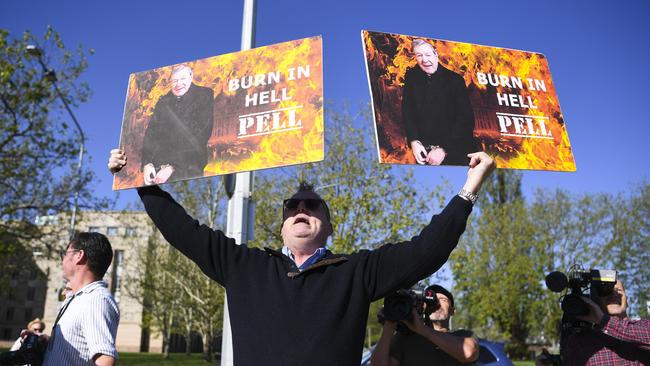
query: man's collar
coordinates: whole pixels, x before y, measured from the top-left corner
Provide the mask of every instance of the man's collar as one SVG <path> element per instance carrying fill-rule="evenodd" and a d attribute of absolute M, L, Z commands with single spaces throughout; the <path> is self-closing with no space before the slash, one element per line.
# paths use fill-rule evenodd
<path fill-rule="evenodd" d="M 318 247 L 315 252 L 310 255 L 308 259 L 301 264 L 298 268 L 301 271 L 307 268 L 316 263 L 321 259 L 327 255 L 328 250 L 323 247 Z M 291 259 L 295 264 L 295 257 L 288 247 L 284 246 L 282 249 L 282 253 Z"/>
<path fill-rule="evenodd" d="M 102 280 L 99 280 L 92 282 L 82 287 L 82 288 L 75 292 L 75 296 L 80 294 L 83 293 L 89 293 L 93 291 L 98 288 L 104 287 L 107 288 L 108 286 L 106 282 Z"/>

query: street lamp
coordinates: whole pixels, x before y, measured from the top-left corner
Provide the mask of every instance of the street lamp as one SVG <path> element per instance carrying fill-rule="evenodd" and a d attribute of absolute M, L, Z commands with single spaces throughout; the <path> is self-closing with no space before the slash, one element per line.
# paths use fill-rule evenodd
<path fill-rule="evenodd" d="M 67 101 L 61 92 L 57 84 L 57 79 L 56 72 L 52 69 L 48 68 L 43 60 L 43 52 L 38 46 L 30 44 L 26 46 L 27 53 L 37 59 L 43 70 L 43 78 L 44 78 L 51 82 L 58 97 L 62 102 L 75 125 L 79 134 L 79 157 L 76 171 L 78 179 L 80 178 L 83 160 L 83 157 L 85 138 L 83 131 Z M 76 220 L 76 214 L 78 203 L 78 199 L 80 191 L 80 185 L 77 184 L 74 196 L 69 233 L 70 240 L 74 235 Z"/>

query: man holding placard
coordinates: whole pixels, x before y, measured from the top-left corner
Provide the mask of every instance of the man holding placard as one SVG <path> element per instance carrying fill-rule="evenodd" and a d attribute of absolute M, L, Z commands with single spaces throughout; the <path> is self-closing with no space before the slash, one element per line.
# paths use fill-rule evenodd
<path fill-rule="evenodd" d="M 234 361 L 238 365 L 354 365 L 360 361 L 370 303 L 399 288 L 408 287 L 439 269 L 456 246 L 465 226 L 480 186 L 495 167 L 494 161 L 484 152 L 470 154 L 467 181 L 458 195 L 453 197 L 445 209 L 431 220 L 417 236 L 400 244 L 387 244 L 375 250 L 364 250 L 349 254 L 334 254 L 325 248 L 327 238 L 334 232 L 327 203 L 309 186 L 303 183 L 295 194 L 284 201 L 282 235 L 284 248 L 280 251 L 267 248 L 261 250 L 240 245 L 220 231 L 199 224 L 168 194 L 156 186 L 139 188 L 138 192 L 148 214 L 168 242 L 197 264 L 206 275 L 226 288 L 233 336 Z M 121 149 L 111 150 L 108 168 L 113 174 L 123 168 L 128 160 Z"/>

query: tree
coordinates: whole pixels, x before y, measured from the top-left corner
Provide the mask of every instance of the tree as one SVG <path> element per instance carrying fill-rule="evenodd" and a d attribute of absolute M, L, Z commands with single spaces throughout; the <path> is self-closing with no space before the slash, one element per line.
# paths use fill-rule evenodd
<path fill-rule="evenodd" d="M 75 192 L 79 191 L 80 206 L 97 208 L 100 201 L 92 197 L 88 184 L 92 179 L 92 173 L 87 170 L 76 172 L 75 166 L 78 156 L 78 135 L 71 129 L 64 114 L 59 113 L 62 98 L 74 107 L 88 99 L 90 93 L 87 85 L 77 80 L 87 66 L 86 52 L 80 46 L 74 53 L 65 47 L 59 35 L 49 27 L 41 39 L 26 31 L 21 37 L 12 37 L 7 30 L 0 29 L 0 153 L 0 235 L 5 245 L 43 246 L 45 255 L 52 253 L 53 249 L 49 241 L 41 240 L 45 234 L 40 226 L 35 224 L 38 217 L 57 214 L 69 210 Z M 44 51 L 44 63 L 56 69 L 56 74 L 50 73 L 46 78 L 37 58 L 26 52 L 29 44 L 35 45 Z M 0 261 L 3 266 L 2 275 L 11 274 L 15 268 L 20 268 L 21 262 L 9 261 L 1 254 Z M 53 75 L 56 75 L 60 96 L 53 89 Z M 0 278 L 0 291 L 4 287 Z"/>
<path fill-rule="evenodd" d="M 527 341 L 530 336 L 538 332 L 539 303 L 543 290 L 540 284 L 537 260 L 539 253 L 537 245 L 533 241 L 533 230 L 521 192 L 521 174 L 511 171 L 499 170 L 483 185 L 481 202 L 476 209 L 480 214 L 478 218 L 473 219 L 457 250 L 452 255 L 452 270 L 455 282 L 454 293 L 458 298 L 458 307 L 462 309 L 458 322 L 484 336 L 509 340 L 507 347 L 512 356 L 521 356 L 525 354 Z"/>

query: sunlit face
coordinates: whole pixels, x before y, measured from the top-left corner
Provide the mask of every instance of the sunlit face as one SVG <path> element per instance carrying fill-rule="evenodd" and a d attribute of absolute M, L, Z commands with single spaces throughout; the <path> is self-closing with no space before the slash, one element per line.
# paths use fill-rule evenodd
<path fill-rule="evenodd" d="M 63 277 L 67 280 L 71 279 L 74 272 L 76 262 L 78 254 L 79 254 L 80 250 L 76 249 L 69 245 L 64 253 L 62 253 L 62 261 Z"/>
<path fill-rule="evenodd" d="M 438 65 L 438 57 L 436 53 L 431 45 L 427 43 L 424 43 L 417 46 L 413 49 L 414 54 L 419 67 L 427 74 L 432 74 L 436 72 Z"/>
<path fill-rule="evenodd" d="M 34 333 L 39 334 L 43 333 L 44 329 L 44 324 L 38 322 L 33 324 L 32 324 L 29 329 L 31 331 Z"/>
<path fill-rule="evenodd" d="M 317 208 L 311 209 L 307 208 L 305 202 L 301 201 L 295 209 L 285 210 L 285 217 L 282 227 L 281 233 L 283 238 L 284 244 L 290 248 L 303 248 L 308 246 L 312 247 L 316 245 L 321 247 L 325 243 L 327 238 L 332 232 L 332 228 L 326 214 L 326 210 L 323 204 L 319 204 Z M 295 199 L 321 199 L 318 195 L 312 192 L 300 192 L 291 197 Z"/>
<path fill-rule="evenodd" d="M 453 314 L 453 309 L 450 302 L 449 298 L 445 295 L 441 293 L 436 293 L 436 296 L 441 307 L 429 315 L 429 319 L 436 322 L 447 321 Z"/>
<path fill-rule="evenodd" d="M 595 300 L 606 313 L 612 316 L 622 316 L 626 315 L 627 305 L 627 297 L 623 286 L 621 281 L 617 279 L 613 292 L 609 295 L 604 297 L 596 296 Z"/>
<path fill-rule="evenodd" d="M 193 78 L 192 71 L 188 68 L 182 68 L 176 70 L 171 77 L 171 91 L 175 96 L 179 97 L 185 94 L 189 89 L 191 85 Z"/>

